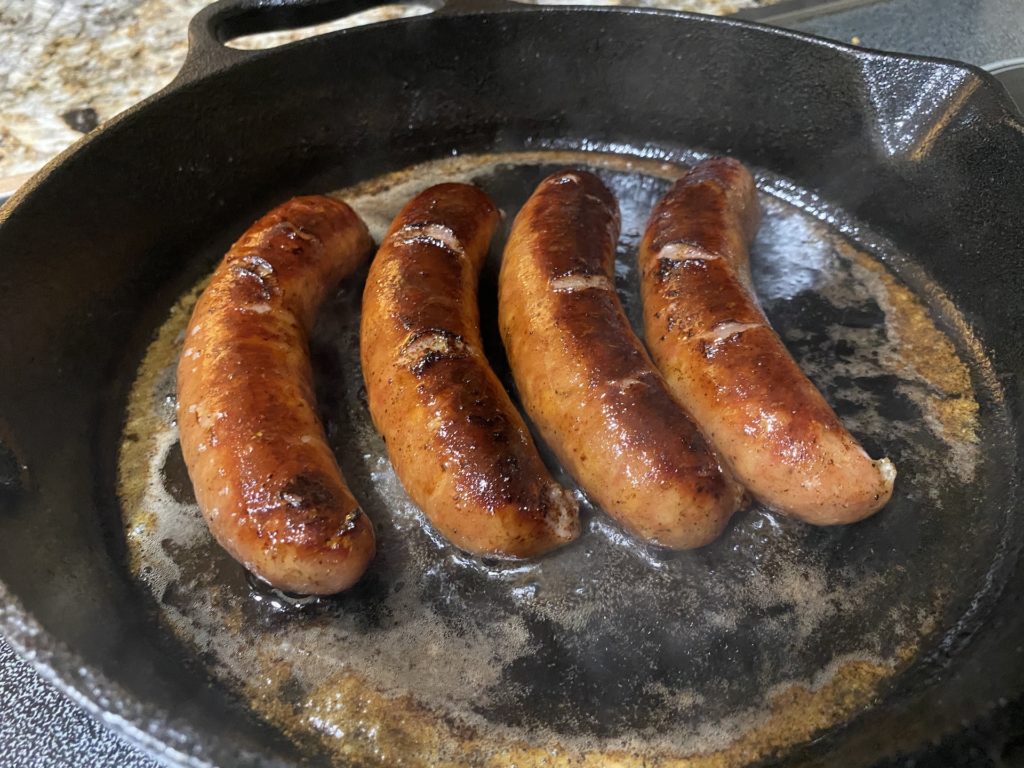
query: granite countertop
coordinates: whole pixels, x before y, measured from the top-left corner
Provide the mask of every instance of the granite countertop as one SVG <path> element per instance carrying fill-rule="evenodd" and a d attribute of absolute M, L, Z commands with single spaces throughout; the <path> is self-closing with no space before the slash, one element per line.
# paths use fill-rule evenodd
<path fill-rule="evenodd" d="M 0 178 L 32 173 L 84 133 L 167 84 L 181 65 L 186 51 L 186 21 L 206 3 L 202 0 L 0 0 Z"/>

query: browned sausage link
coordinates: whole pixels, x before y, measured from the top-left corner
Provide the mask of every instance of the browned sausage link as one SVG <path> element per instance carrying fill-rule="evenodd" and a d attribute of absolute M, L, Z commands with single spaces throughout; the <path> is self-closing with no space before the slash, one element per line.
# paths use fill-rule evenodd
<path fill-rule="evenodd" d="M 665 546 L 687 548 L 705 545 L 717 537 L 742 500 L 742 489 L 723 474 L 698 431 L 673 398 L 629 324 L 614 286 L 614 257 L 619 228 L 618 206 L 613 196 L 595 175 L 581 171 L 554 174 L 543 181 L 517 215 L 505 250 L 499 282 L 499 315 L 501 332 L 518 389 L 526 410 L 554 451 L 591 497 L 633 534 Z"/>
<path fill-rule="evenodd" d="M 291 199 L 256 222 L 228 251 L 194 309 L 178 368 L 178 417 L 183 454 L 204 516 L 216 540 L 249 570 L 279 588 L 302 593 L 330 594 L 347 588 L 359 579 L 376 551 L 373 528 L 346 486 L 317 415 L 307 339 L 321 301 L 368 256 L 373 244 L 363 223 L 347 205 L 323 196 Z"/>
<path fill-rule="evenodd" d="M 371 416 L 385 438 L 395 471 L 409 494 L 440 531 L 457 546 L 472 553 L 519 557 L 536 556 L 579 535 L 578 508 L 571 496 L 549 477 L 524 423 L 482 353 L 476 283 L 499 217 L 493 202 L 478 188 L 462 184 L 441 184 L 419 194 L 398 214 L 374 259 L 365 288 L 361 332 L 361 354 Z"/>
<path fill-rule="evenodd" d="M 882 508 L 891 496 L 896 469 L 887 459 L 872 461 L 797 365 L 768 323 L 751 289 L 747 248 L 761 219 L 754 180 L 738 161 L 720 158 L 703 162 L 681 178 L 654 209 L 641 245 L 640 256 L 646 337 L 652 353 L 675 395 L 686 406 L 721 458 L 753 495 L 769 506 L 815 524 L 837 524 L 858 521 Z"/>

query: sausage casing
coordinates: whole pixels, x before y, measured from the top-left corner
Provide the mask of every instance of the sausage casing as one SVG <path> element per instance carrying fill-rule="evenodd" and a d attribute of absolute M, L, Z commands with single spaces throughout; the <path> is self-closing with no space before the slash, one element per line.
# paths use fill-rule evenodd
<path fill-rule="evenodd" d="M 639 253 L 646 339 L 653 357 L 678 399 L 685 405 L 724 463 L 756 498 L 773 508 L 815 524 L 851 523 L 873 514 L 890 499 L 896 470 L 888 459 L 873 461 L 842 424 L 818 390 L 802 372 L 768 322 L 753 293 L 748 261 L 748 246 L 756 233 L 761 214 L 753 177 L 737 160 L 717 157 L 698 165 L 677 181 L 651 214 Z"/>
<path fill-rule="evenodd" d="M 245 567 L 276 587 L 299 593 L 329 594 L 345 589 L 358 580 L 375 554 L 374 529 L 347 487 L 317 415 L 307 339 L 321 302 L 366 259 L 373 245 L 364 224 L 347 205 L 324 196 L 310 196 L 291 199 L 257 221 L 229 250 L 197 303 L 187 330 L 177 373 L 178 419 L 182 450 L 200 507 L 216 540 Z"/>
<path fill-rule="evenodd" d="M 633 534 L 667 547 L 687 548 L 705 545 L 717 537 L 742 500 L 742 489 L 724 474 L 699 432 L 676 402 L 630 326 L 614 285 L 614 258 L 619 229 L 619 210 L 613 195 L 595 175 L 581 171 L 556 173 L 542 181 L 516 217 L 505 249 L 499 281 L 499 325 L 516 384 L 526 410 L 550 446 L 591 498 Z"/>
<path fill-rule="evenodd" d="M 394 469 L 409 495 L 444 536 L 470 553 L 518 558 L 538 555 L 577 537 L 579 530 L 577 503 L 549 476 L 523 421 L 483 354 L 476 283 L 500 214 L 484 192 L 467 184 L 442 184 L 427 189 L 408 203 L 394 220 L 372 264 L 364 292 L 361 332 L 361 356 L 371 416 L 385 439 Z"/>

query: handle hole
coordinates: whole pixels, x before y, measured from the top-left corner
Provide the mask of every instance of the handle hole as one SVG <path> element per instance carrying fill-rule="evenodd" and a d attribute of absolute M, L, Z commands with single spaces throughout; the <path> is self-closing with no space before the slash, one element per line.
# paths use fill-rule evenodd
<path fill-rule="evenodd" d="M 276 47 L 330 32 L 389 20 L 413 17 L 428 14 L 438 9 L 442 3 L 438 0 L 420 0 L 416 2 L 385 4 L 344 16 L 327 22 L 281 30 L 262 32 L 238 36 L 224 41 L 225 45 L 233 49 L 246 50 L 262 50 Z"/>

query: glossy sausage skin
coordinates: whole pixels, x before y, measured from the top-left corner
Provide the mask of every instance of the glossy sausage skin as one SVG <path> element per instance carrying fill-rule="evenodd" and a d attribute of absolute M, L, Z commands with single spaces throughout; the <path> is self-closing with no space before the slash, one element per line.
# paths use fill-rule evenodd
<path fill-rule="evenodd" d="M 517 215 L 505 250 L 499 282 L 499 324 L 522 403 L 550 446 L 592 499 L 636 536 L 671 548 L 693 548 L 716 539 L 743 498 L 742 488 L 726 477 L 695 426 L 676 402 L 631 328 L 614 287 L 614 258 L 619 229 L 619 211 L 613 195 L 595 175 L 581 171 L 556 173 L 542 182 Z"/>
<path fill-rule="evenodd" d="M 329 594 L 346 589 L 359 579 L 376 552 L 373 528 L 346 485 L 317 415 L 307 339 L 320 303 L 367 258 L 373 245 L 364 224 L 347 205 L 324 196 L 292 198 L 257 221 L 229 250 L 197 303 L 187 330 L 177 378 L 179 428 L 182 450 L 200 507 L 216 540 L 249 570 L 278 588 L 300 593 Z"/>
<path fill-rule="evenodd" d="M 646 339 L 653 356 L 677 398 L 685 405 L 725 464 L 756 498 L 773 508 L 814 524 L 843 524 L 863 519 L 884 506 L 891 496 L 896 469 L 887 459 L 873 461 L 844 427 L 814 385 L 803 374 L 769 324 L 752 291 L 747 250 L 759 224 L 760 210 L 752 177 L 738 161 L 718 157 L 698 165 L 674 184 L 652 213 L 640 249 Z"/>
<path fill-rule="evenodd" d="M 460 548 L 475 554 L 519 558 L 539 555 L 578 536 L 578 510 L 574 499 L 549 476 L 521 417 L 483 355 L 476 283 L 500 214 L 483 191 L 466 184 L 443 184 L 427 189 L 407 204 L 395 219 L 372 264 L 363 297 L 361 355 L 371 416 L 386 441 L 391 461 L 405 489 L 441 533 Z"/>

